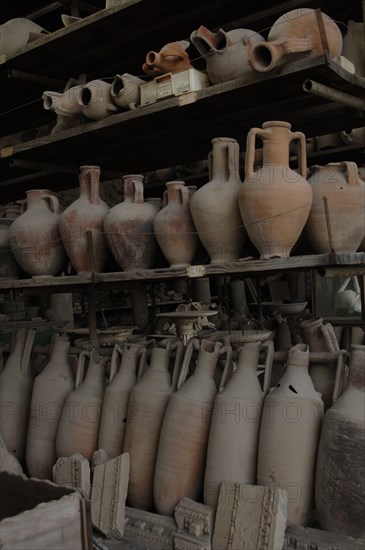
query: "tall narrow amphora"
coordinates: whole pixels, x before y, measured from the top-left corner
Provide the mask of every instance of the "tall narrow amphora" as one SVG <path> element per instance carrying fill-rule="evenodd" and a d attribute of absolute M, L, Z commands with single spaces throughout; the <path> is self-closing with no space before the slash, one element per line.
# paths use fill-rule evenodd
<path fill-rule="evenodd" d="M 130 468 L 128 496 L 129 506 L 150 511 L 153 505 L 153 479 L 161 427 L 167 405 L 171 395 L 175 391 L 177 378 L 181 363 L 183 346 L 181 341 L 173 343 L 164 342 L 159 345 L 164 347 L 156 347 L 152 349 L 150 365 L 135 386 L 131 389 L 128 407 L 125 439 L 123 451 L 129 452 L 131 461 Z M 169 370 L 172 349 L 177 349 L 172 376 Z"/>
<path fill-rule="evenodd" d="M 99 193 L 100 171 L 99 166 L 81 166 L 79 175 L 80 191 L 80 197 L 69 206 L 61 215 L 59 228 L 65 249 L 73 267 L 78 274 L 102 271 L 107 257 L 108 251 L 103 231 L 103 220 L 109 209 L 108 205 L 101 199 Z"/>
<path fill-rule="evenodd" d="M 97 446 L 104 390 L 105 365 L 108 359 L 104 357 L 101 361 L 96 352 L 90 352 L 82 351 L 79 357 L 74 390 L 66 398 L 62 411 L 56 438 L 56 451 L 57 457 L 68 457 L 78 452 L 90 461 Z M 84 379 L 85 361 L 88 360 L 87 372 Z"/>
<path fill-rule="evenodd" d="M 158 513 L 165 515 L 173 515 L 175 507 L 184 496 L 200 501 L 203 485 L 208 439 L 214 399 L 217 392 L 214 376 L 220 355 L 226 352 L 226 364 L 224 372 L 231 366 L 231 349 L 229 345 L 222 348 L 221 342 L 211 342 L 204 339 L 200 345 L 198 339 L 190 339 L 179 378 L 177 393 L 173 394 L 167 407 L 161 430 L 154 480 L 154 502 Z M 192 352 L 194 348 L 199 350 L 197 364 L 193 375 L 185 383 Z"/>
<path fill-rule="evenodd" d="M 213 264 L 237 260 L 241 257 L 247 236 L 243 228 L 238 203 L 238 195 L 241 185 L 239 173 L 239 146 L 236 139 L 219 137 L 212 140 L 213 149 L 209 156 L 209 165 L 210 181 L 194 193 L 191 199 L 190 206 L 191 212 L 199 237 L 207 251 Z"/>
<path fill-rule="evenodd" d="M 164 195 L 165 201 L 165 206 L 159 211 L 154 219 L 154 230 L 157 241 L 165 257 L 172 267 L 185 267 L 191 264 L 198 247 L 199 241 L 191 214 L 190 209 L 190 195 L 189 190 L 185 185 L 183 181 L 171 181 L 166 184 L 167 190 Z"/>
<path fill-rule="evenodd" d="M 18 329 L 15 334 L 15 339 L 12 353 L 11 353 L 3 370 L 0 375 L 0 407 L 1 413 L 0 428 L 0 432 L 3 436 L 4 442 L 9 452 L 16 456 L 19 461 L 22 461 L 24 457 L 26 437 L 29 410 L 32 392 L 33 379 L 30 367 L 30 357 L 34 340 L 36 334 L 35 330 Z"/>
<path fill-rule="evenodd" d="M 125 344 L 122 348 L 116 344 L 113 350 L 110 369 L 109 382 L 105 389 L 98 441 L 98 449 L 104 449 L 110 458 L 114 458 L 122 453 L 125 435 L 128 404 L 131 389 L 137 383 L 137 370 L 139 365 L 139 374 L 141 374 L 146 354 L 146 348 L 141 346 L 130 344 Z"/>
<path fill-rule="evenodd" d="M 309 347 L 304 344 L 297 344 L 289 350 L 286 371 L 275 388 L 266 396 L 262 416 L 259 439 L 257 474 L 257 484 L 282 488 L 287 501 L 288 514 L 287 519 L 287 525 L 307 525 L 312 515 L 314 496 L 314 476 L 318 444 L 323 414 L 323 403 L 319 395 L 315 390 L 308 372 L 309 354 Z"/>
<path fill-rule="evenodd" d="M 27 200 L 26 205 L 22 205 L 23 213 L 13 221 L 9 229 L 9 240 L 12 251 L 16 260 L 25 272 L 32 276 L 47 275 L 56 275 L 61 271 L 66 262 L 66 256 L 59 231 L 60 209 L 57 194 L 44 189 L 26 191 Z"/>
<path fill-rule="evenodd" d="M 242 219 L 250 239 L 258 250 L 262 260 L 276 257 L 287 258 L 299 237 L 307 220 L 312 204 L 312 190 L 310 185 L 306 180 L 306 145 L 304 133 L 298 132 L 290 132 L 291 124 L 279 121 L 268 121 L 263 124 L 262 128 L 252 128 L 247 136 L 245 172 L 246 176 L 239 194 L 239 205 Z M 299 140 L 299 174 L 289 167 L 289 143 L 294 140 Z M 261 139 L 263 143 L 263 163 L 261 168 L 256 171 L 254 169 L 256 137 Z"/>
<path fill-rule="evenodd" d="M 104 220 L 104 229 L 109 248 L 114 258 L 120 267 L 125 270 L 144 269 L 151 268 L 154 261 L 156 244 L 153 229 L 153 220 L 157 212 L 156 208 L 154 205 L 144 201 L 143 175 L 127 175 L 123 177 L 124 191 L 124 201 L 110 209 Z"/>
<path fill-rule="evenodd" d="M 26 463 L 29 474 L 34 477 L 52 479 L 52 468 L 57 460 L 56 449 L 56 436 L 61 413 L 66 397 L 74 389 L 74 379 L 68 358 L 70 343 L 65 336 L 56 335 L 53 339 L 50 360 L 39 375 L 34 380 L 27 435 L 26 450 Z"/>
<path fill-rule="evenodd" d="M 263 345 L 267 349 L 266 358 L 264 387 L 262 391 L 257 374 L 261 344 L 257 342 L 245 344 L 240 350 L 237 369 L 224 386 L 224 381 L 221 382 L 221 390 L 215 398 L 209 437 L 204 484 L 204 503 L 217 508 L 220 486 L 221 482 L 228 482 L 246 484 L 256 484 L 257 449 L 262 409 L 265 395 L 269 389 L 274 349 L 273 342 L 269 341 Z"/>
<path fill-rule="evenodd" d="M 334 405 L 325 412 L 317 459 L 316 482 L 315 492 L 316 508 L 320 525 L 323 529 L 361 539 L 365 539 L 365 519 L 364 512 L 365 479 L 364 470 L 365 443 L 365 345 L 350 345 L 350 369 L 348 386 L 338 398 L 342 384 L 344 364 L 339 362 L 334 393 Z"/>

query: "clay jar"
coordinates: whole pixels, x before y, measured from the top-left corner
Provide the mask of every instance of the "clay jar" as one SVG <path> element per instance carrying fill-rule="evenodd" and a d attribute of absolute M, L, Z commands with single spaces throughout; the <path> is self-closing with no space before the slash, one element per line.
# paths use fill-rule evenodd
<path fill-rule="evenodd" d="M 329 253 L 331 248 L 327 224 L 324 196 L 327 200 L 328 212 L 333 248 L 336 253 L 353 253 L 358 249 L 365 234 L 365 183 L 359 178 L 357 165 L 353 162 L 342 162 L 340 163 L 330 163 L 323 167 L 319 166 L 310 167 L 312 174 L 308 180 L 313 190 L 313 203 L 305 229 L 309 242 L 317 253 Z"/>
<path fill-rule="evenodd" d="M 65 117 L 73 117 L 78 116 L 81 112 L 81 106 L 78 100 L 78 96 L 83 86 L 84 85 L 78 85 L 69 88 L 63 92 L 45 91 L 42 95 L 44 109 L 54 111 L 57 115 L 61 115 Z"/>
<path fill-rule="evenodd" d="M 208 75 L 212 84 L 216 84 L 245 76 L 253 71 L 252 67 L 248 60 L 251 49 L 254 44 L 264 42 L 264 38 L 254 31 L 247 29 L 236 29 L 226 32 L 221 28 L 217 33 L 213 33 L 204 26 L 200 26 L 199 29 L 193 32 L 190 37 L 192 42 L 200 53 L 206 60 Z"/>
<path fill-rule="evenodd" d="M 79 356 L 74 390 L 67 397 L 63 406 L 56 437 L 56 451 L 57 457 L 68 457 L 76 453 L 80 453 L 86 458 L 91 461 L 94 452 L 97 448 L 98 436 L 104 391 L 104 371 L 107 358 L 100 360 L 96 353 L 83 351 Z M 85 363 L 88 358 L 87 375 L 84 377 Z"/>
<path fill-rule="evenodd" d="M 350 345 L 350 369 L 348 386 L 337 400 L 342 383 L 344 362 L 338 364 L 334 397 L 335 404 L 325 413 L 317 459 L 315 498 L 319 524 L 323 529 L 361 539 L 365 539 L 365 520 L 363 512 L 363 503 L 365 488 L 364 467 L 365 445 L 365 345 Z"/>
<path fill-rule="evenodd" d="M 109 209 L 108 205 L 100 199 L 99 188 L 100 168 L 96 166 L 81 166 L 79 179 L 80 185 L 80 197 L 69 206 L 61 215 L 59 228 L 65 249 L 73 267 L 79 273 L 102 272 L 106 260 L 108 251 L 103 233 L 103 220 Z"/>
<path fill-rule="evenodd" d="M 288 122 L 274 121 L 264 122 L 262 129 L 252 128 L 249 132 L 247 138 L 246 158 L 245 169 L 246 177 L 239 194 L 239 205 L 242 219 L 250 239 L 260 253 L 260 259 L 266 259 L 276 257 L 287 258 L 300 235 L 308 217 L 312 203 L 312 188 L 306 180 L 306 148 L 305 137 L 303 133 L 290 131 L 291 126 Z M 300 147 L 300 175 L 289 167 L 289 143 L 295 139 L 299 139 Z M 256 136 L 263 141 L 263 167 L 254 172 L 255 146 Z"/>
<path fill-rule="evenodd" d="M 139 86 L 145 82 L 141 79 L 127 73 L 121 75 L 117 74 L 115 77 L 111 87 L 111 95 L 114 102 L 118 107 L 125 109 L 134 109 L 140 104 L 140 93 Z"/>
<path fill-rule="evenodd" d="M 151 51 L 146 54 L 146 61 L 143 65 L 142 68 L 145 73 L 151 76 L 156 76 L 168 73 L 175 73 L 192 68 L 190 63 L 188 54 L 185 51 L 189 45 L 188 41 L 183 40 L 166 44 L 159 52 Z"/>
<path fill-rule="evenodd" d="M 287 525 L 307 525 L 311 517 L 312 513 L 314 494 L 314 472 L 316 461 L 317 449 L 323 413 L 323 404 L 319 395 L 315 390 L 308 373 L 309 349 L 306 344 L 298 344 L 290 349 L 288 353 L 288 361 L 286 371 L 275 388 L 266 396 L 262 416 L 259 439 L 257 474 L 257 485 L 275 486 L 283 489 L 288 506 Z"/>
<path fill-rule="evenodd" d="M 190 195 L 189 190 L 182 181 L 171 181 L 166 184 L 167 190 L 166 195 L 164 195 L 166 203 L 164 208 L 160 210 L 154 219 L 153 225 L 156 239 L 165 257 L 172 267 L 180 268 L 190 265 L 194 257 L 198 247 L 199 241 L 196 233 L 196 229 L 190 211 Z"/>
<path fill-rule="evenodd" d="M 243 228 L 238 205 L 238 195 L 241 185 L 239 174 L 239 146 L 236 140 L 231 138 L 214 138 L 212 141 L 213 149 L 209 157 L 209 165 L 210 181 L 194 193 L 191 199 L 190 206 L 192 217 L 200 239 L 209 254 L 212 264 L 238 260 L 243 252 L 244 245 L 247 240 L 247 236 Z"/>
<path fill-rule="evenodd" d="M 26 462 L 28 471 L 30 475 L 41 479 L 45 478 L 52 479 L 52 468 L 57 459 L 55 443 L 58 425 L 63 405 L 67 395 L 74 389 L 74 378 L 68 360 L 70 344 L 66 337 L 57 336 L 53 339 L 50 360 L 39 375 L 34 380 L 27 435 L 26 454 Z"/>
<path fill-rule="evenodd" d="M 0 54 L 7 56 L 12 55 L 18 50 L 27 44 L 27 43 L 46 35 L 47 31 L 36 23 L 28 19 L 21 17 L 23 18 L 15 18 L 8 21 L 0 26 Z"/>
<path fill-rule="evenodd" d="M 61 271 L 66 262 L 66 257 L 59 231 L 60 210 L 57 195 L 48 190 L 41 189 L 27 191 L 26 211 L 13 221 L 9 230 L 9 239 L 12 251 L 16 260 L 25 272 L 32 276 L 41 275 L 56 275 Z"/>
<path fill-rule="evenodd" d="M 0 280 L 5 279 L 18 279 L 21 271 L 20 267 L 14 257 L 10 247 L 9 232 L 10 227 L 14 220 L 14 217 L 7 217 L 7 213 L 5 211 L 5 217 L 0 218 Z"/>
<path fill-rule="evenodd" d="M 300 8 L 286 13 L 276 20 L 269 33 L 267 42 L 256 44 L 252 47 L 250 58 L 250 63 L 255 70 L 261 72 L 269 72 L 275 67 L 281 64 L 296 60 L 299 58 L 313 54 L 319 55 L 324 53 L 320 32 L 320 28 L 317 21 L 316 10 L 307 8 Z M 342 35 L 340 29 L 332 19 L 322 12 L 320 13 L 322 19 L 328 45 L 328 52 L 329 60 L 341 55 L 342 45 Z"/>
<path fill-rule="evenodd" d="M 128 175 L 123 177 L 124 189 L 124 202 L 114 206 L 104 218 L 104 229 L 109 247 L 116 261 L 121 268 L 125 270 L 142 269 L 147 269 L 152 267 L 154 261 L 155 249 L 156 244 L 153 229 L 153 220 L 157 212 L 155 206 L 144 201 L 143 186 L 143 175 Z"/>
<path fill-rule="evenodd" d="M 118 111 L 117 106 L 113 103 L 111 95 L 111 84 L 103 81 L 104 80 L 94 80 L 89 82 L 81 88 L 78 94 L 77 99 L 83 114 L 88 118 L 94 120 L 100 120 Z"/>

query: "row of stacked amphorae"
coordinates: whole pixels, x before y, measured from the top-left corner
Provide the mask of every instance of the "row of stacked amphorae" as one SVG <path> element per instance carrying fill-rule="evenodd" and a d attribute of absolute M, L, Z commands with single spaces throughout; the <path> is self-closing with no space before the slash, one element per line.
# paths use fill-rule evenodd
<path fill-rule="evenodd" d="M 246 179 L 241 183 L 239 172 L 239 146 L 236 140 L 229 138 L 212 139 L 213 149 L 209 156 L 210 182 L 197 190 L 188 188 L 180 181 L 167 182 L 161 211 L 157 200 L 144 199 L 143 175 L 124 175 L 124 201 L 110 209 L 99 197 L 100 168 L 93 166 L 81 166 L 80 183 L 80 197 L 61 214 L 56 194 L 46 190 L 28 190 L 26 211 L 12 223 L 9 229 L 9 240 L 12 252 L 20 266 L 30 275 L 56 275 L 64 268 L 66 260 L 65 250 L 77 273 L 102 272 L 109 248 L 119 266 L 124 270 L 146 269 L 154 266 L 157 241 L 171 267 L 184 267 L 193 262 L 200 239 L 210 257 L 211 263 L 235 261 L 248 254 L 250 240 L 259 252 L 261 259 L 288 258 L 303 231 L 314 251 L 318 253 L 328 253 L 331 249 L 338 253 L 352 253 L 363 248 L 365 232 L 365 182 L 359 177 L 357 165 L 353 162 L 330 163 L 323 167 L 313 166 L 307 182 L 305 138 L 301 132 L 291 132 L 289 122 L 271 121 L 263 124 L 262 128 L 253 128 L 248 132 L 245 169 Z M 299 171 L 289 168 L 289 143 L 299 139 Z M 257 137 L 263 141 L 263 158 L 261 167 L 255 167 L 255 150 Z"/>
<path fill-rule="evenodd" d="M 56 336 L 53 341 L 50 361 L 33 382 L 29 367 L 29 357 L 34 335 L 20 329 L 16 335 L 15 346 L 1 375 L 1 431 L 9 451 L 22 460 L 24 455 L 29 475 L 50 479 L 56 458 L 80 453 L 90 461 L 95 450 L 103 447 L 111 458 L 127 451 L 131 459 L 128 501 L 131 506 L 173 516 L 175 505 L 185 496 L 217 507 L 220 484 L 225 481 L 246 484 L 273 485 L 282 489 L 288 505 L 288 524 L 306 525 L 313 521 L 314 503 L 321 528 L 358 537 L 365 537 L 365 521 L 361 512 L 364 490 L 363 460 L 365 448 L 364 400 L 365 345 L 352 345 L 350 354 L 344 351 L 339 352 L 333 405 L 328 408 L 323 421 L 323 403 L 308 373 L 309 349 L 307 344 L 297 344 L 289 350 L 286 368 L 277 385 L 269 390 L 274 351 L 272 342 L 251 342 L 239 347 L 236 368 L 232 370 L 232 347 L 216 341 L 191 339 L 185 349 L 177 338 L 167 339 L 154 346 L 128 344 L 114 349 L 106 385 L 106 361 L 93 352 L 80 353 L 75 380 L 68 362 L 69 343 L 65 337 Z M 264 363 L 265 380 L 260 384 L 257 373 L 259 363 Z M 349 362 L 350 372 L 346 384 L 343 377 L 345 364 Z"/>

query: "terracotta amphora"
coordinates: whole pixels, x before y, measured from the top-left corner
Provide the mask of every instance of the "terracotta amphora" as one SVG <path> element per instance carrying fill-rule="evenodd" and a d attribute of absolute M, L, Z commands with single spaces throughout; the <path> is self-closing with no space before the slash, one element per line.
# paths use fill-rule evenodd
<path fill-rule="evenodd" d="M 172 73 L 172 74 L 193 68 L 190 63 L 189 56 L 186 51 L 189 46 L 189 42 L 184 40 L 166 44 L 159 52 L 149 51 L 146 56 L 146 60 L 142 67 L 143 71 L 150 76 L 157 76 L 168 73 Z"/>
<path fill-rule="evenodd" d="M 24 457 L 29 410 L 31 398 L 33 381 L 30 366 L 30 357 L 36 332 L 35 330 L 18 329 L 15 334 L 13 350 L 9 357 L 3 370 L 0 375 L 0 408 L 1 412 L 0 427 L 0 432 L 3 436 L 4 442 L 9 452 L 13 454 L 21 462 Z"/>
<path fill-rule="evenodd" d="M 105 389 L 98 441 L 98 449 L 104 449 L 110 458 L 114 458 L 122 453 L 124 442 L 126 425 L 127 413 L 130 391 L 137 381 L 137 369 L 141 375 L 143 370 L 146 353 L 146 348 L 138 345 L 126 344 L 122 348 L 116 344 L 113 350 L 110 369 L 109 382 Z"/>
<path fill-rule="evenodd" d="M 225 380 L 220 383 L 222 388 L 215 398 L 209 436 L 204 483 L 204 503 L 216 508 L 218 501 L 220 486 L 221 482 L 228 482 L 254 485 L 256 481 L 256 472 L 258 440 L 262 409 L 264 398 L 270 387 L 271 372 L 274 350 L 273 342 L 269 341 L 263 345 L 267 348 L 264 386 L 262 391 L 257 374 L 261 342 L 254 342 L 246 344 L 240 349 L 237 369 L 224 387 Z"/>
<path fill-rule="evenodd" d="M 23 474 L 23 470 L 19 462 L 15 456 L 9 452 L 3 440 L 2 434 L 0 432 L 0 472 L 5 471 L 12 474 L 21 475 Z"/>
<path fill-rule="evenodd" d="M 57 335 L 53 338 L 50 359 L 48 363 L 34 381 L 29 416 L 26 446 L 26 463 L 29 474 L 40 479 L 52 479 L 52 468 L 57 461 L 56 450 L 56 436 L 61 413 L 66 397 L 74 389 L 74 379 L 68 359 L 70 343 L 66 337 Z"/>
<path fill-rule="evenodd" d="M 77 95 L 77 100 L 81 108 L 81 112 L 88 118 L 94 120 L 100 120 L 109 116 L 118 111 L 117 106 L 113 103 L 111 93 L 111 84 L 101 80 L 93 80 L 82 86 Z"/>
<path fill-rule="evenodd" d="M 75 385 L 75 390 L 68 394 L 63 406 L 56 437 L 56 453 L 58 458 L 71 456 L 76 453 L 80 453 L 90 461 L 97 446 L 104 390 L 105 365 L 108 359 L 104 357 L 101 361 L 96 353 L 83 351 L 79 356 Z M 88 360 L 87 372 L 84 379 L 85 361 Z"/>
<path fill-rule="evenodd" d="M 306 344 L 298 344 L 289 350 L 286 371 L 275 388 L 266 396 L 262 416 L 259 439 L 257 474 L 257 485 L 277 486 L 283 490 L 287 501 L 288 508 L 287 525 L 307 525 L 311 518 L 314 498 L 314 475 L 318 443 L 323 415 L 323 403 L 319 395 L 315 390 L 308 373 L 309 349 Z"/>
<path fill-rule="evenodd" d="M 125 109 L 135 109 L 140 103 L 140 85 L 145 82 L 141 79 L 128 73 L 125 73 L 121 75 L 117 74 L 115 77 L 111 87 L 111 96 L 115 104 L 119 107 Z"/>
<path fill-rule="evenodd" d="M 330 163 L 325 166 L 311 166 L 312 174 L 308 180 L 313 190 L 313 204 L 305 228 L 306 235 L 311 245 L 317 253 L 324 254 L 330 252 L 332 242 L 332 247 L 336 253 L 353 253 L 358 249 L 365 234 L 365 182 L 359 178 L 357 165 L 353 162 L 343 162 L 339 163 Z M 330 228 L 331 240 L 328 234 Z M 328 213 L 328 220 L 326 214 L 326 209 Z"/>
<path fill-rule="evenodd" d="M 268 72 L 279 65 L 312 55 L 322 55 L 326 47 L 329 60 L 341 55 L 343 41 L 341 31 L 335 22 L 323 12 L 317 14 L 316 10 L 308 8 L 300 8 L 287 12 L 275 21 L 269 33 L 267 41 L 254 45 L 251 50 L 250 63 L 255 70 L 261 72 Z M 325 32 L 327 44 L 322 43 L 320 27 L 317 17 L 321 17 Z"/>
<path fill-rule="evenodd" d="M 361 539 L 365 538 L 364 498 L 365 490 L 364 462 L 365 448 L 365 345 L 350 345 L 350 369 L 348 386 L 339 398 L 345 362 L 339 362 L 334 393 L 334 404 L 326 413 L 324 418 L 317 459 L 315 494 L 316 508 L 320 525 L 323 529 Z"/>
<path fill-rule="evenodd" d="M 44 109 L 52 111 L 61 116 L 69 118 L 76 117 L 80 115 L 82 108 L 78 100 L 78 97 L 83 85 L 78 85 L 69 88 L 63 92 L 48 91 L 44 91 L 42 95 Z"/>
<path fill-rule="evenodd" d="M 290 132 L 291 126 L 288 122 L 276 121 L 264 122 L 262 128 L 252 128 L 247 135 L 246 160 L 245 167 L 246 177 L 239 193 L 239 205 L 242 219 L 250 239 L 260 253 L 260 259 L 266 259 L 277 257 L 287 258 L 300 235 L 308 217 L 312 203 L 312 188 L 306 180 L 306 146 L 304 133 L 298 132 Z M 292 170 L 289 166 L 289 143 L 294 140 L 299 140 L 300 146 L 300 153 L 299 162 L 300 174 Z M 260 169 L 254 171 L 255 148 L 256 136 L 263 141 L 263 163 Z"/>
<path fill-rule="evenodd" d="M 175 391 L 182 358 L 182 342 L 169 343 L 164 342 L 159 345 L 167 347 L 153 347 L 149 366 L 139 381 L 131 390 L 128 407 L 125 438 L 123 452 L 129 452 L 131 461 L 128 494 L 127 498 L 130 506 L 141 509 L 150 510 L 153 505 L 153 479 L 161 427 L 167 405 L 171 395 Z M 172 376 L 169 371 L 171 354 L 173 348 L 177 348 Z"/>
<path fill-rule="evenodd" d="M 10 227 L 17 215 L 13 216 L 9 211 L 9 215 L 5 209 L 4 217 L 0 218 L 0 280 L 5 279 L 15 279 L 19 278 L 21 271 L 19 264 L 17 263 L 11 250 L 9 236 Z"/>
<path fill-rule="evenodd" d="M 128 175 L 123 177 L 124 191 L 124 201 L 110 209 L 104 220 L 104 229 L 109 247 L 115 260 L 121 268 L 125 270 L 142 269 L 147 269 L 152 267 L 154 260 L 156 244 L 153 229 L 153 220 L 157 212 L 155 206 L 144 201 L 143 175 Z"/>
<path fill-rule="evenodd" d="M 59 232 L 60 209 L 58 199 L 55 193 L 42 189 L 26 191 L 27 202 L 22 204 L 23 213 L 12 222 L 9 231 L 9 239 L 11 248 L 16 260 L 25 272 L 32 276 L 47 275 L 56 275 L 62 270 L 66 262 L 66 256 Z"/>
<path fill-rule="evenodd" d="M 28 43 L 44 36 L 48 33 L 45 29 L 29 19 L 22 17 L 8 20 L 8 21 L 0 26 L 0 55 L 14 55 L 16 51 L 23 47 Z"/>
<path fill-rule="evenodd" d="M 200 26 L 199 29 L 193 32 L 190 37 L 192 42 L 199 52 L 206 60 L 208 75 L 212 84 L 215 84 L 242 77 L 253 72 L 253 68 L 249 62 L 249 56 L 253 45 L 257 43 L 261 43 L 265 41 L 261 35 L 252 30 L 240 28 L 231 30 L 227 32 L 220 28 L 217 33 L 213 33 L 204 26 Z"/>
<path fill-rule="evenodd" d="M 98 166 L 81 166 L 79 175 L 80 189 L 80 196 L 61 215 L 59 228 L 65 249 L 72 265 L 78 274 L 102 271 L 107 259 L 108 250 L 103 232 L 103 220 L 109 209 L 108 205 L 99 196 L 100 169 Z"/>
<path fill-rule="evenodd" d="M 198 247 L 199 241 L 196 230 L 190 211 L 190 195 L 189 190 L 185 185 L 183 181 L 173 181 L 166 183 L 167 190 L 166 195 L 166 203 L 164 208 L 160 210 L 154 219 L 153 225 L 156 239 L 165 257 L 172 267 L 180 268 L 190 265 L 194 257 Z"/>
<path fill-rule="evenodd" d="M 222 348 L 222 343 L 205 340 L 200 343 L 198 339 L 191 339 L 187 347 L 179 379 L 176 393 L 171 396 L 162 425 L 154 478 L 154 500 L 156 509 L 160 514 L 172 516 L 176 505 L 184 496 L 200 501 L 203 485 L 205 464 L 210 425 L 214 400 L 217 390 L 214 378 L 215 371 L 220 355 L 226 353 L 226 362 L 224 373 L 230 368 L 231 360 L 231 349 L 229 345 Z M 198 349 L 199 353 L 195 370 L 193 375 L 185 381 L 193 349 Z"/>
<path fill-rule="evenodd" d="M 235 139 L 222 137 L 212 139 L 213 149 L 209 157 L 209 163 L 210 181 L 195 192 L 191 198 L 190 206 L 191 212 L 199 237 L 207 251 L 213 264 L 237 260 L 241 257 L 247 236 L 243 228 L 238 203 L 238 194 L 242 184 L 239 175 L 239 145 Z"/>
<path fill-rule="evenodd" d="M 334 330 L 330 323 L 324 323 L 322 318 L 306 320 L 300 323 L 300 329 L 304 342 L 309 345 L 310 352 L 339 352 L 340 350 Z M 332 396 L 335 382 L 336 368 L 334 364 L 330 363 L 311 363 L 309 366 L 309 374 L 317 392 L 319 392 L 324 403 L 324 410 L 326 410 L 332 405 Z"/>

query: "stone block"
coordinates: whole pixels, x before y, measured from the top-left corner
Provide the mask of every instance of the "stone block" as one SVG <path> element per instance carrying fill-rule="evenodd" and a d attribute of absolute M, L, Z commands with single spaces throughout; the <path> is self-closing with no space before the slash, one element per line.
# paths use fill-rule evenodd
<path fill-rule="evenodd" d="M 213 532 L 214 520 L 215 511 L 212 507 L 195 501 L 189 498 L 185 497 L 178 504 L 175 509 L 175 518 L 178 528 L 174 538 L 174 546 L 175 550 L 211 550 L 211 540 Z"/>
<path fill-rule="evenodd" d="M 351 537 L 340 534 L 317 529 L 293 525 L 289 526 L 285 534 L 285 544 L 282 550 L 365 550 L 365 540 Z"/>
<path fill-rule="evenodd" d="M 90 466 L 88 460 L 82 455 L 77 453 L 69 457 L 62 457 L 58 459 L 52 470 L 54 483 L 68 487 L 76 490 L 80 490 L 84 497 L 89 498 L 91 493 L 90 472 Z"/>
<path fill-rule="evenodd" d="M 91 500 L 91 513 L 93 525 L 100 531 L 108 537 L 117 538 L 123 538 L 125 519 L 125 504 L 127 493 L 129 480 L 130 460 L 129 453 L 125 453 L 106 462 L 102 462 L 94 467 Z"/>
<path fill-rule="evenodd" d="M 124 533 L 124 539 L 134 542 L 140 543 L 144 545 L 150 550 L 173 550 L 174 546 L 174 536 L 176 532 L 176 524 L 173 518 L 129 507 L 126 507 L 126 517 Z"/>
<path fill-rule="evenodd" d="M 274 487 L 270 487 L 229 483 L 221 484 L 212 544 L 213 550 L 283 550 L 287 513 L 287 503 L 282 490 Z"/>

